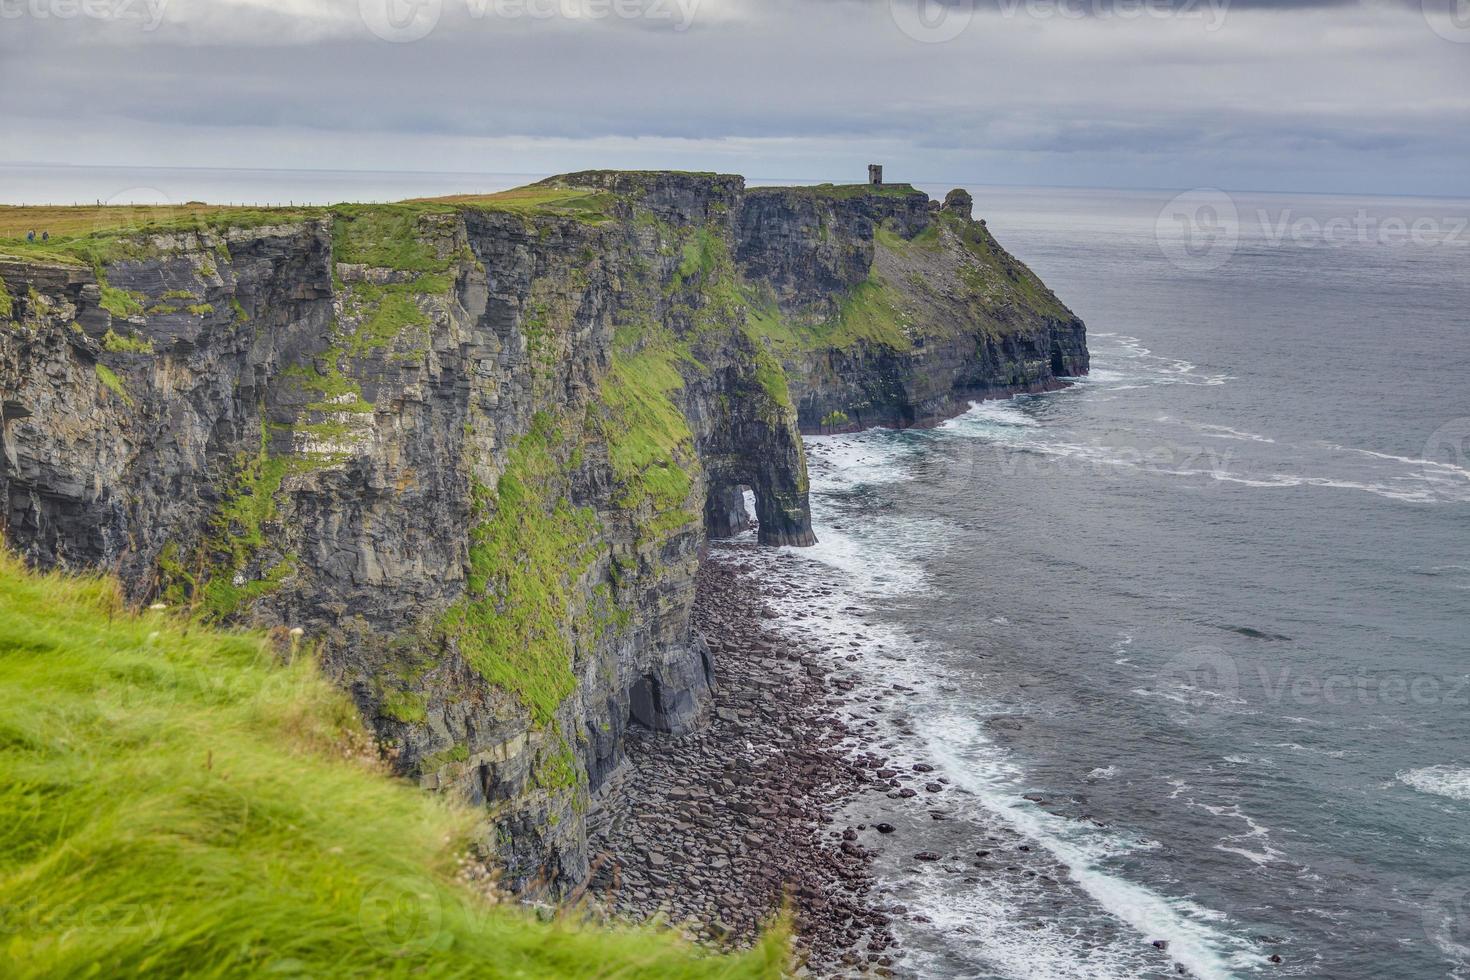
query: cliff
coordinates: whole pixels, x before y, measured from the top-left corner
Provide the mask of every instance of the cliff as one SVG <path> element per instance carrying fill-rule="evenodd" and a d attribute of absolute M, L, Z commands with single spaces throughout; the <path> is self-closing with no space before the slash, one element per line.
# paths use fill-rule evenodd
<path fill-rule="evenodd" d="M 790 975 L 787 929 L 770 929 L 750 952 L 714 957 L 666 929 L 634 928 L 567 916 L 550 922 L 505 897 L 493 884 L 493 870 L 464 851 L 482 818 L 474 809 L 429 797 L 387 773 L 352 704 L 320 676 L 311 659 L 248 634 L 210 630 L 177 614 L 125 609 L 115 579 L 37 574 L 0 552 L 0 721 L 6 736 L 0 759 L 0 819 L 5 827 L 3 975 L 9 980 L 47 980 L 58 977 L 415 977 L 538 980 L 599 976 L 649 980 L 771 980 Z"/>
<path fill-rule="evenodd" d="M 975 398 L 1050 388 L 1088 368 L 1083 326 L 1027 268 L 1003 251 L 957 191 L 941 207 L 907 186 L 746 189 L 738 176 L 591 171 L 489 196 L 324 209 L 200 210 L 39 244 L 0 241 L 0 489 L 5 540 L 35 567 L 102 567 L 119 573 L 131 600 L 185 606 L 208 621 L 305 629 L 330 677 L 347 691 L 407 776 L 488 807 L 487 836 L 516 886 L 563 888 L 586 877 L 585 807 L 620 761 L 626 725 L 679 733 L 700 725 L 717 667 L 690 622 L 695 573 L 707 535 L 735 531 L 742 487 L 754 491 L 763 544 L 812 543 L 801 430 L 931 423 Z"/>

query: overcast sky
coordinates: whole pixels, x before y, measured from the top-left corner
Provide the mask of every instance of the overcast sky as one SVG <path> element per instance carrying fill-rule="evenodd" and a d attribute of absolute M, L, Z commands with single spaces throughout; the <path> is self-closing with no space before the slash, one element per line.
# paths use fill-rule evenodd
<path fill-rule="evenodd" d="M 902 0 L 0 0 L 0 163 L 548 173 L 600 166 L 713 169 L 766 177 L 859 180 L 868 161 L 884 161 L 892 178 L 930 182 L 1287 190 L 1470 195 L 1470 0 L 1331 0 L 986 0 L 920 7 Z"/>

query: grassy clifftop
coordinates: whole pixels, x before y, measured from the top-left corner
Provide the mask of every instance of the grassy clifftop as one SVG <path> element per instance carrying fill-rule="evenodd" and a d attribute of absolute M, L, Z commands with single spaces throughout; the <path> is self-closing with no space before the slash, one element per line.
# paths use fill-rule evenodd
<path fill-rule="evenodd" d="M 385 776 L 349 702 L 322 679 L 306 656 L 287 666 L 260 636 L 212 632 L 159 612 L 129 613 L 110 579 L 35 575 L 0 553 L 0 976 L 234 975 L 571 977 L 776 977 L 786 951 L 779 932 L 741 956 L 706 956 L 665 931 L 599 928 L 569 920 L 544 923 L 465 884 L 457 866 L 475 816 Z"/>

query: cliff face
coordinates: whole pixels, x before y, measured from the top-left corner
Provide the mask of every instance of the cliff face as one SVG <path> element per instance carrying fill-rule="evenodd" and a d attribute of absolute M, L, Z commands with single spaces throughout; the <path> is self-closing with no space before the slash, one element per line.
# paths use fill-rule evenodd
<path fill-rule="evenodd" d="M 764 295 L 782 328 L 771 333 L 773 348 L 784 363 L 802 429 L 815 430 L 836 412 L 836 428 L 929 424 L 962 411 L 969 401 L 1058 387 L 1058 378 L 1085 374 L 1089 368 L 1084 326 L 1029 269 L 1000 248 L 983 223 L 972 221 L 969 194 L 957 190 L 940 206 L 902 186 L 860 193 L 804 188 L 752 189 L 741 215 L 737 252 L 747 279 L 765 287 Z"/>
<path fill-rule="evenodd" d="M 215 212 L 167 226 L 33 245 L 0 242 L 0 497 L 6 541 L 36 566 L 116 569 L 135 601 L 164 601 L 214 620 L 303 629 L 412 778 L 488 805 L 487 838 L 518 885 L 561 888 L 586 876 L 585 806 L 620 761 L 627 724 L 681 732 L 699 725 L 716 668 L 690 622 L 695 574 L 706 535 L 740 531 L 742 487 L 755 491 L 762 543 L 812 543 L 799 427 L 926 423 L 974 397 L 1046 388 L 1087 368 L 1083 326 L 958 203 L 941 210 L 907 188 L 745 189 L 737 176 L 597 172 L 571 175 L 492 197 L 298 211 Z"/>

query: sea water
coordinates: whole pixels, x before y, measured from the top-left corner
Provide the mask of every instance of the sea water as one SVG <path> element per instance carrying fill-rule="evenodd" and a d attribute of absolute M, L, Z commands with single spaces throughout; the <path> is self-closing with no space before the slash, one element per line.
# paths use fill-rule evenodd
<path fill-rule="evenodd" d="M 1232 194 L 1240 225 L 1224 262 L 1185 248 L 1166 193 L 977 188 L 976 213 L 1088 323 L 1094 371 L 1063 392 L 983 403 L 934 429 L 809 438 L 817 547 L 800 552 L 803 572 L 835 588 L 832 622 L 791 619 L 791 628 L 862 651 L 851 675 L 900 696 L 897 710 L 853 706 L 851 717 L 901 761 L 928 761 L 952 782 L 883 844 L 879 867 L 912 974 L 941 977 L 1281 976 L 1354 978 L 1470 976 L 1470 333 L 1470 201 Z M 919 850 L 962 856 L 993 851 L 988 873 L 951 861 L 915 863 Z"/>

